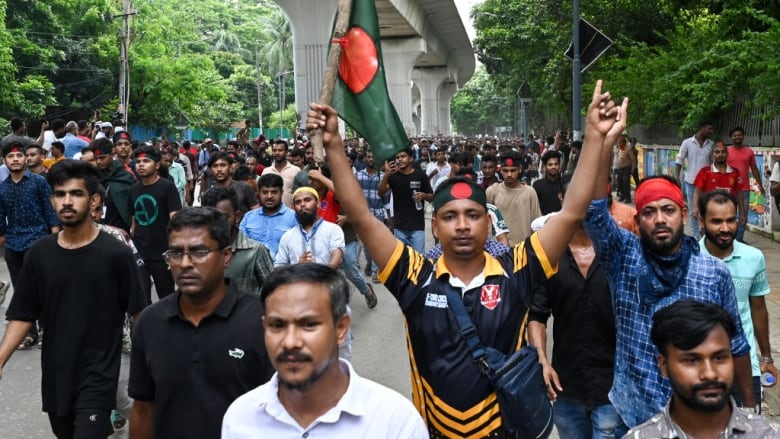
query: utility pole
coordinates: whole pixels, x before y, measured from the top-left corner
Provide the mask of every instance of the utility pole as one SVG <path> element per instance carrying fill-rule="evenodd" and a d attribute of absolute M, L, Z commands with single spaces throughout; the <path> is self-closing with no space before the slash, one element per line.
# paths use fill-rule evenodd
<path fill-rule="evenodd" d="M 581 114 L 581 81 L 580 36 L 580 5 L 579 0 L 573 0 L 573 49 L 572 54 L 573 58 L 572 69 L 572 128 L 572 140 L 578 141 L 582 139 Z"/>
<path fill-rule="evenodd" d="M 256 62 L 257 84 L 257 94 L 258 116 L 258 126 L 260 134 L 263 134 L 262 113 L 262 90 L 261 73 L 259 61 L 259 46 L 256 46 Z"/>
<path fill-rule="evenodd" d="M 119 107 L 118 111 L 123 117 L 126 127 L 128 126 L 128 122 L 129 90 L 129 75 L 128 52 L 130 41 L 129 17 L 137 14 L 130 0 L 123 0 L 123 13 L 118 15 L 122 17 L 122 23 L 119 38 L 120 59 L 119 60 Z M 117 17 L 115 14 L 113 17 Z"/>

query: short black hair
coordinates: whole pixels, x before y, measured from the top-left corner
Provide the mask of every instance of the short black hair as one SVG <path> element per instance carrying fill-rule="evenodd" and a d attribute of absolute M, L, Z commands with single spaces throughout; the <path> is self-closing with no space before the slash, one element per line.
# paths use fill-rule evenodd
<path fill-rule="evenodd" d="M 230 200 L 234 211 L 238 210 L 239 207 L 238 196 L 235 190 L 231 187 L 224 187 L 214 186 L 203 193 L 201 201 L 201 205 L 205 207 L 211 207 L 216 208 L 218 203 L 224 200 Z"/>
<path fill-rule="evenodd" d="M 738 131 L 743 133 L 744 136 L 745 131 L 741 126 L 737 126 L 737 127 L 732 128 L 729 133 L 729 136 L 732 136 L 734 133 Z"/>
<path fill-rule="evenodd" d="M 722 308 L 714 304 L 691 300 L 682 300 L 667 306 L 656 312 L 653 316 L 653 323 L 651 333 L 651 339 L 662 355 L 667 355 L 667 349 L 670 344 L 681 350 L 690 350 L 701 344 L 709 335 L 712 330 L 718 325 L 722 326 L 731 339 L 737 334 L 737 328 L 731 316 Z"/>
<path fill-rule="evenodd" d="M 284 182 L 281 176 L 277 174 L 266 174 L 261 176 L 258 182 L 258 187 L 261 188 L 265 187 L 272 188 L 276 188 L 283 189 Z"/>
<path fill-rule="evenodd" d="M 245 181 L 253 177 L 253 173 L 247 165 L 242 164 L 237 167 L 233 173 L 233 179 L 237 181 Z"/>
<path fill-rule="evenodd" d="M 304 153 L 302 149 L 296 147 L 289 151 L 288 157 L 303 157 L 304 155 Z"/>
<path fill-rule="evenodd" d="M 705 127 L 708 126 L 714 126 L 714 125 L 711 121 L 707 120 L 703 120 L 698 123 L 698 130 L 700 130 Z"/>
<path fill-rule="evenodd" d="M 671 176 L 662 174 L 660 175 L 649 176 L 642 179 L 637 186 L 637 189 L 646 182 L 655 179 L 664 179 L 674 184 L 679 187 L 680 185 L 679 181 L 675 178 Z"/>
<path fill-rule="evenodd" d="M 541 158 L 542 163 L 545 164 L 551 159 L 556 158 L 560 161 L 561 161 L 561 154 L 559 151 L 551 150 L 544 153 Z"/>
<path fill-rule="evenodd" d="M 78 179 L 84 180 L 89 196 L 98 193 L 101 185 L 101 179 L 97 168 L 91 164 L 85 161 L 67 159 L 55 163 L 49 170 L 47 174 L 47 180 L 50 187 L 53 191 L 56 186 L 64 185 L 67 180 Z"/>
<path fill-rule="evenodd" d="M 487 155 L 483 155 L 481 159 L 481 163 L 488 162 L 498 163 L 498 158 L 496 155 L 492 154 L 485 154 Z"/>
<path fill-rule="evenodd" d="M 175 213 L 170 220 L 167 230 L 168 235 L 175 231 L 179 231 L 185 228 L 196 228 L 205 227 L 208 231 L 210 237 L 218 243 L 219 249 L 223 249 L 230 245 L 231 241 L 231 231 L 226 216 L 218 210 L 212 207 L 185 207 Z"/>
<path fill-rule="evenodd" d="M 51 123 L 51 130 L 54 131 L 60 129 L 64 129 L 66 124 L 66 121 L 58 118 L 59 119 L 54 119 Z"/>
<path fill-rule="evenodd" d="M 12 131 L 16 131 L 20 128 L 25 125 L 25 124 L 24 120 L 18 117 L 13 117 L 11 120 L 11 127 Z"/>
<path fill-rule="evenodd" d="M 456 163 L 462 166 L 466 164 L 466 159 L 465 154 L 461 153 L 455 153 L 451 155 L 450 156 L 448 162 L 451 163 Z"/>
<path fill-rule="evenodd" d="M 222 151 L 212 155 L 211 156 L 208 162 L 208 167 L 212 167 L 217 161 L 221 160 L 225 160 L 228 164 L 228 165 L 232 165 L 234 162 L 233 156 L 229 153 Z"/>
<path fill-rule="evenodd" d="M 282 144 L 285 146 L 285 150 L 287 150 L 289 149 L 289 145 L 287 141 L 283 139 L 277 139 L 273 141 L 273 144 Z"/>
<path fill-rule="evenodd" d="M 148 145 L 144 145 L 134 150 L 133 153 L 134 158 L 138 159 L 141 155 L 145 155 L 149 158 L 155 162 L 160 162 L 161 158 L 161 153 L 154 146 Z"/>
<path fill-rule="evenodd" d="M 699 199 L 698 209 L 699 213 L 702 218 L 706 218 L 707 207 L 710 202 L 711 201 L 721 205 L 729 202 L 733 203 L 736 210 L 737 206 L 737 200 L 735 196 L 726 190 L 722 189 L 718 189 L 703 194 Z"/>
<path fill-rule="evenodd" d="M 333 321 L 338 322 L 347 312 L 347 305 L 349 301 L 349 286 L 345 277 L 336 270 L 324 264 L 309 263 L 305 264 L 297 264 L 278 267 L 271 273 L 262 287 L 261 298 L 265 307 L 268 298 L 281 286 L 299 283 L 311 283 L 326 285 L 329 291 Z"/>
<path fill-rule="evenodd" d="M 51 148 L 54 149 L 56 149 L 55 148 L 64 153 L 65 148 L 64 144 L 60 141 L 53 141 L 51 144 Z"/>
<path fill-rule="evenodd" d="M 404 153 L 412 157 L 414 156 L 411 147 L 406 147 L 404 148 L 396 152 L 395 152 L 394 156 L 400 153 Z"/>

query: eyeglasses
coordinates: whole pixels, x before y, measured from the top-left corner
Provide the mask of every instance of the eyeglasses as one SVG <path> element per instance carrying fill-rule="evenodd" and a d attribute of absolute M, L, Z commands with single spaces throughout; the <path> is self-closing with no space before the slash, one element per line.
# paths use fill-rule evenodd
<path fill-rule="evenodd" d="M 222 249 L 209 250 L 205 249 L 199 249 L 190 251 L 166 250 L 162 255 L 167 264 L 174 265 L 178 265 L 182 262 L 184 255 L 188 255 L 192 262 L 197 264 L 204 263 L 207 259 L 210 253 L 222 251 Z"/>

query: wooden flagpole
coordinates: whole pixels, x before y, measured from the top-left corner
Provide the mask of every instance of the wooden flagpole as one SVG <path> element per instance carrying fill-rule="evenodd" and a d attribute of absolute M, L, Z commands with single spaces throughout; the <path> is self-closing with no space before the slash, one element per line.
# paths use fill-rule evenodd
<path fill-rule="evenodd" d="M 331 105 L 335 85 L 337 78 L 342 51 L 342 47 L 338 40 L 345 37 L 348 30 L 349 21 L 351 13 L 352 0 L 339 0 L 338 7 L 338 14 L 330 44 L 330 49 L 322 84 L 320 95 L 318 103 L 322 104 Z M 312 143 L 315 162 L 320 163 L 324 162 L 324 152 L 321 129 L 315 129 L 308 132 L 309 141 Z"/>

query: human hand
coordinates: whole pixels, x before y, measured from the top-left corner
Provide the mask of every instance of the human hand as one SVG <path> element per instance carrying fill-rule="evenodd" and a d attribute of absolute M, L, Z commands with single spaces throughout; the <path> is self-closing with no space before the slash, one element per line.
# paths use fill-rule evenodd
<path fill-rule="evenodd" d="M 308 251 L 302 254 L 299 258 L 299 263 L 309 263 L 314 262 L 314 260 L 312 252 Z"/>
<path fill-rule="evenodd" d="M 598 134 L 605 138 L 609 135 L 614 135 L 615 139 L 620 135 L 625 127 L 625 121 L 628 99 L 624 98 L 622 104 L 619 108 L 612 99 L 610 92 L 606 92 L 602 93 L 602 81 L 598 80 L 594 89 L 592 100 L 588 108 L 587 119 L 588 131 L 586 135 Z"/>
<path fill-rule="evenodd" d="M 557 401 L 557 392 L 560 392 L 564 389 L 562 389 L 558 375 L 554 368 L 551 366 L 549 362 L 545 361 L 539 361 L 542 366 L 543 377 L 549 399 L 554 402 Z"/>
<path fill-rule="evenodd" d="M 308 173 L 309 178 L 310 178 L 317 181 L 321 181 L 324 177 L 320 170 L 318 169 L 312 169 L 314 170 L 309 170 Z"/>
<path fill-rule="evenodd" d="M 768 363 L 760 362 L 760 370 L 762 374 L 768 372 L 772 374 L 774 378 L 774 380 L 772 384 L 768 386 L 764 386 L 767 387 L 771 387 L 776 385 L 778 376 L 778 371 L 775 366 L 774 363 Z"/>
<path fill-rule="evenodd" d="M 397 171 L 396 165 L 394 160 L 390 160 L 385 163 L 385 172 L 389 174 Z"/>
<path fill-rule="evenodd" d="M 307 122 L 306 126 L 308 130 L 314 130 L 321 129 L 324 149 L 328 149 L 332 144 L 335 139 L 339 138 L 338 125 L 338 114 L 331 106 L 315 103 L 311 103 L 310 108 L 307 113 Z"/>
<path fill-rule="evenodd" d="M 337 222 L 336 220 L 337 225 L 342 226 L 346 223 L 348 222 L 347 217 L 344 215 L 337 215 Z"/>
<path fill-rule="evenodd" d="M 49 127 L 49 121 L 44 120 L 42 124 L 42 130 L 47 130 Z"/>
<path fill-rule="evenodd" d="M 740 214 L 740 217 L 739 221 L 741 225 L 743 225 L 747 224 L 747 214 L 744 212 Z"/>

